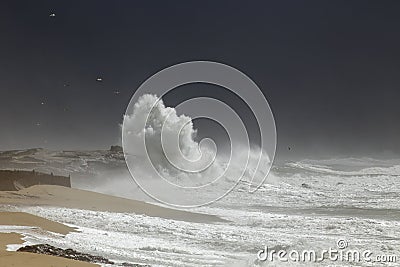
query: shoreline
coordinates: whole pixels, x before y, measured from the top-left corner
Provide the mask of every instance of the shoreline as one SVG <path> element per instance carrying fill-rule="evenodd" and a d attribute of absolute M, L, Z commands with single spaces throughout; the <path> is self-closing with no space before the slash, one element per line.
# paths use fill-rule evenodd
<path fill-rule="evenodd" d="M 20 212 L 16 212 L 0 211 L 0 225 L 7 226 L 25 226 L 39 228 L 46 231 L 60 234 L 64 236 L 71 232 L 76 232 L 76 229 L 60 223 L 56 222 L 34 215 L 28 213 Z"/>
<path fill-rule="evenodd" d="M 142 214 L 147 216 L 186 222 L 211 224 L 216 223 L 227 222 L 217 216 L 171 209 L 139 201 L 121 198 L 88 191 L 52 185 L 37 185 L 17 191 L 0 191 L 0 206 L 4 205 L 3 210 L 0 209 L 0 226 L 5 226 L 0 232 L 0 267 L 11 266 L 24 266 L 41 267 L 46 266 L 63 267 L 67 266 L 74 267 L 99 266 L 98 261 L 95 261 L 96 253 L 86 254 L 75 250 L 71 258 L 66 258 L 72 250 L 61 245 L 53 247 L 45 243 L 46 241 L 36 243 L 33 247 L 39 249 L 29 251 L 29 248 L 22 249 L 22 251 L 7 251 L 7 245 L 20 245 L 24 244 L 24 237 L 29 238 L 29 230 L 26 234 L 23 230 L 18 229 L 19 226 L 32 227 L 34 231 L 45 231 L 61 235 L 62 240 L 68 233 L 79 232 L 79 229 L 38 216 L 28 213 L 17 211 L 12 211 L 12 207 L 35 207 L 39 206 L 48 207 L 56 207 L 105 212 L 126 213 Z M 91 262 L 81 261 L 84 258 Z M 43 248 L 48 249 L 47 253 Z"/>
<path fill-rule="evenodd" d="M 0 232 L 0 267 L 17 266 L 22 266 L 41 267 L 45 266 L 62 267 L 68 266 L 71 267 L 86 267 L 101 266 L 97 264 L 74 260 L 48 255 L 24 252 L 12 251 L 7 251 L 7 246 L 16 244 L 20 245 L 24 244 L 24 234 L 16 233 L 14 229 L 7 232 Z M 52 230 L 62 234 L 67 234 L 70 227 L 54 222 L 45 219 L 40 217 L 25 213 L 18 212 L 14 213 L 10 212 L 0 212 L 0 225 L 15 226 L 23 225 L 41 228 L 48 231 Z"/>
<path fill-rule="evenodd" d="M 117 197 L 89 191 L 58 186 L 50 185 L 37 185 L 23 189 L 19 191 L 0 191 L 0 205 L 47 206 L 60 207 L 85 210 L 124 213 L 131 213 L 180 221 L 199 223 L 221 223 L 229 221 L 214 215 L 192 212 L 163 207 L 141 201 Z"/>

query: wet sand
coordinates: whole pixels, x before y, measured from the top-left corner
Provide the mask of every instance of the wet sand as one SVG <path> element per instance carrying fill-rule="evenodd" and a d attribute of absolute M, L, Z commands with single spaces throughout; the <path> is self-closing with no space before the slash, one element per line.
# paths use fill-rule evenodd
<path fill-rule="evenodd" d="M 22 235 L 15 233 L 0 233 L 0 267 L 19 266 L 24 267 L 28 266 L 33 267 L 44 267 L 48 266 L 59 267 L 80 267 L 99 266 L 99 265 L 62 258 L 53 256 L 29 253 L 7 251 L 7 245 L 12 244 L 23 244 Z M 41 218 L 33 215 L 22 213 L 5 213 L 0 213 L 0 225 L 8 225 L 11 219 L 15 225 L 25 225 L 26 222 L 30 226 L 34 226 L 56 231 L 60 230 L 59 233 L 66 233 L 67 228 L 64 228 L 60 226 L 55 227 L 55 223 L 44 219 L 40 220 Z M 34 225 L 36 221 L 39 224 Z M 32 218 L 33 216 L 38 218 Z"/>
<path fill-rule="evenodd" d="M 0 192 L 0 204 L 22 205 L 31 206 L 53 206 L 87 210 L 142 214 L 147 216 L 191 222 L 211 223 L 218 222 L 224 222 L 226 221 L 216 216 L 166 208 L 140 201 L 116 197 L 89 191 L 50 185 L 37 185 L 16 192 L 8 191 Z"/>

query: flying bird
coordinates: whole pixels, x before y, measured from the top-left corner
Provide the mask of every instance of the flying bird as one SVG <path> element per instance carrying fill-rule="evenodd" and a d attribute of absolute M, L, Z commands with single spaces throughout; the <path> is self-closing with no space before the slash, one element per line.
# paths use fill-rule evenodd
<path fill-rule="evenodd" d="M 57 15 L 54 13 L 52 13 L 48 16 L 51 17 L 55 17 Z"/>
<path fill-rule="evenodd" d="M 102 77 L 98 77 L 97 76 L 96 81 L 101 82 L 103 81 L 103 78 Z"/>

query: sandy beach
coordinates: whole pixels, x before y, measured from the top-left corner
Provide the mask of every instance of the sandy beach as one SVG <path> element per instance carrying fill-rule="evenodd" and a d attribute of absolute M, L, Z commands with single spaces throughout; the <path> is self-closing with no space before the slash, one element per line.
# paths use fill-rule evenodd
<path fill-rule="evenodd" d="M 200 222 L 205 223 L 222 222 L 223 220 L 216 216 L 195 213 L 165 208 L 143 202 L 115 197 L 88 191 L 50 185 L 38 185 L 18 191 L 4 191 L 0 192 L 0 204 L 15 206 L 28 206 L 61 207 L 85 210 L 141 214 L 149 216 L 188 222 Z M 83 262 L 52 256 L 22 252 L 15 252 L 5 251 L 8 244 L 23 244 L 23 235 L 16 233 L 0 233 L 0 266 L 94 266 L 96 265 Z M 5 226 L 28 226 L 63 235 L 77 231 L 74 228 L 34 215 L 22 212 L 9 212 L 5 211 L 0 213 L 0 225 Z"/>
<path fill-rule="evenodd" d="M 188 222 L 199 222 L 203 223 L 224 222 L 225 220 L 213 215 L 202 214 L 166 208 L 139 201 L 111 196 L 103 194 L 82 190 L 50 185 L 37 185 L 16 192 L 12 191 L 8 191 L 0 192 L 0 204 L 36 206 L 53 206 L 86 210 L 141 214 L 149 216 Z"/>
<path fill-rule="evenodd" d="M 41 267 L 46 266 L 63 267 L 67 266 L 71 267 L 98 266 L 98 265 L 89 263 L 72 260 L 53 256 L 29 253 L 21 252 L 7 251 L 7 245 L 14 244 L 23 244 L 23 235 L 15 233 L 0 233 L 0 267 L 17 266 L 24 266 Z M 70 228 L 70 227 L 29 214 L 17 212 L 0 212 L 0 225 L 9 225 L 28 226 L 39 227 L 45 230 L 62 234 L 66 234 L 75 229 Z"/>
<path fill-rule="evenodd" d="M 33 215 L 21 212 L 0 212 L 0 225 L 26 226 L 37 227 L 42 229 L 48 231 L 65 235 L 75 230 L 75 229 L 59 223 L 55 222 Z"/>
<path fill-rule="evenodd" d="M 121 213 L 131 213 L 166 219 L 172 219 L 177 221 L 207 223 L 222 222 L 225 221 L 216 216 L 189 212 L 161 207 L 144 202 L 116 197 L 88 191 L 52 185 L 37 185 L 18 191 L 0 191 L 0 205 L 7 207 L 54 207 L 67 208 L 91 211 L 99 211 Z M 0 233 L 0 266 L 96 266 L 97 265 L 59 257 L 41 254 L 22 252 L 6 251 L 7 245 L 14 244 L 24 244 L 23 235 L 7 231 L 4 233 Z M 23 212 L 14 212 L 4 211 L 0 213 L 0 226 L 27 226 L 50 232 L 66 235 L 77 231 L 76 229 L 60 223 L 31 214 Z"/>

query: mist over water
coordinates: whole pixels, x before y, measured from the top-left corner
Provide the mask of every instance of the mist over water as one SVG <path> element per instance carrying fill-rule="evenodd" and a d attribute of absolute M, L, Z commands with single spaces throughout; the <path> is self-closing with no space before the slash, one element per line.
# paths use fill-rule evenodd
<path fill-rule="evenodd" d="M 199 142 L 195 141 L 198 129 L 194 129 L 192 118 L 184 114 L 178 115 L 175 109 L 164 105 L 163 101 L 154 95 L 147 94 L 140 97 L 134 105 L 132 113 L 125 115 L 122 129 L 124 138 L 123 143 L 126 160 L 132 176 L 144 190 L 149 191 L 164 202 L 177 203 L 186 197 L 190 206 L 197 203 L 193 198 L 193 192 L 199 193 L 206 192 L 209 196 L 210 201 L 217 199 L 234 187 L 237 182 L 243 178 L 250 182 L 254 179 L 261 180 L 267 176 L 271 163 L 267 153 L 259 148 L 250 145 L 247 138 L 247 144 L 240 142 L 240 138 L 246 136 L 245 132 L 241 132 L 236 128 L 236 133 L 229 136 L 231 140 L 231 150 L 227 152 L 217 149 L 217 145 L 210 139 L 203 139 Z"/>
<path fill-rule="evenodd" d="M 146 179 L 157 179 L 160 175 L 153 175 L 159 173 L 164 177 L 182 179 L 196 179 L 200 182 L 205 179 L 209 180 L 221 174 L 222 167 L 218 160 L 215 159 L 216 155 L 215 147 L 197 143 L 194 139 L 197 133 L 193 126 L 191 118 L 183 114 L 178 116 L 174 108 L 165 107 L 162 101 L 156 95 L 143 95 L 134 106 L 133 115 L 125 115 L 124 122 L 127 136 L 125 144 L 125 153 L 127 157 L 134 157 L 134 168 L 147 177 Z M 150 169 L 144 167 L 151 167 L 142 164 L 149 158 L 157 173 Z M 143 142 L 145 142 L 145 148 L 142 152 Z"/>
<path fill-rule="evenodd" d="M 39 207 L 14 207 L 15 210 L 27 212 L 60 222 L 77 225 L 82 232 L 73 233 L 63 240 L 32 230 L 20 230 L 29 232 L 31 242 L 63 246 L 96 255 L 100 254 L 106 257 L 120 262 L 138 259 L 153 266 L 274 266 L 271 262 L 258 262 L 255 254 L 266 245 L 270 248 L 305 250 L 312 249 L 319 251 L 336 246 L 337 239 L 344 238 L 349 242 L 349 249 L 370 250 L 376 255 L 400 255 L 399 231 L 400 227 L 400 159 L 385 159 L 357 158 L 305 159 L 274 164 L 266 182 L 254 194 L 248 191 L 248 180 L 243 179 L 230 194 L 210 205 L 191 209 L 191 211 L 217 215 L 229 221 L 225 223 L 206 225 L 199 223 L 187 223 L 130 213 L 99 212 L 61 208 Z M 114 153 L 110 151 L 89 151 L 53 152 L 42 150 L 19 151 L 3 154 L 3 162 L 7 154 L 9 168 L 35 161 L 35 169 L 46 172 L 70 171 L 74 187 L 130 198 L 156 202 L 142 191 L 131 178 L 121 153 Z M 348 262 L 333 262 L 326 260 L 315 266 L 349 266 Z M 194 197 L 205 200 L 214 193 L 210 190 L 200 190 Z M 395 262 L 386 266 L 398 266 Z M 286 265 L 275 262 L 277 266 Z"/>
<path fill-rule="evenodd" d="M 208 206 L 191 209 L 193 211 L 217 215 L 230 221 L 222 224 L 210 224 L 186 223 L 129 213 L 125 214 L 44 207 L 18 208 L 18 210 L 32 213 L 46 218 L 79 226 L 80 232 L 69 235 L 65 242 L 67 246 L 92 254 L 100 253 L 108 258 L 119 261 L 138 259 L 153 266 L 264 266 L 298 265 L 275 262 L 258 262 L 256 258 L 257 251 L 267 245 L 271 248 L 304 250 L 313 249 L 318 251 L 334 247 L 338 238 L 345 238 L 349 243 L 349 249 L 370 250 L 375 254 L 388 254 L 400 255 L 399 231 L 400 211 L 400 183 L 399 160 L 382 160 L 362 158 L 336 158 L 327 160 L 304 160 L 274 165 L 266 183 L 261 186 L 255 193 L 249 193 L 247 181 L 243 181 L 227 196 Z M 93 168 L 94 182 L 87 189 L 105 193 L 139 199 L 146 197 L 131 179 L 127 170 L 121 165 L 114 170 L 106 171 L 101 170 L 100 165 L 111 160 L 105 157 L 95 156 L 96 166 L 89 164 Z M 31 231 L 31 242 L 44 242 L 57 246 L 66 245 L 57 238 L 45 236 Z M 320 263 L 312 264 L 318 266 L 349 266 L 348 262 L 333 262 L 326 260 Z M 207 191 L 195 196 L 199 198 L 207 198 Z M 83 168 L 75 170 L 85 176 Z M 275 181 L 271 183 L 271 177 L 276 177 Z M 394 263 L 386 266 L 398 266 Z"/>

